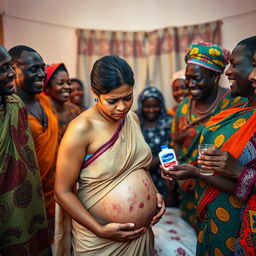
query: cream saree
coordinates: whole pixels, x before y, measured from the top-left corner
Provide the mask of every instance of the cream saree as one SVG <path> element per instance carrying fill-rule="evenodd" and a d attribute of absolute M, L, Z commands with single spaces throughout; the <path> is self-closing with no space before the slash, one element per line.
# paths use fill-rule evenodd
<path fill-rule="evenodd" d="M 148 170 L 151 160 L 151 152 L 143 137 L 140 127 L 134 118 L 133 113 L 129 113 L 120 125 L 112 138 L 94 153 L 89 159 L 85 161 L 80 172 L 79 187 L 77 195 L 84 206 L 89 212 L 92 207 L 104 197 L 130 174 L 134 171 L 140 169 Z M 98 237 L 89 230 L 72 219 L 72 246 L 74 255 L 76 256 L 87 255 L 85 256 L 104 255 L 118 256 L 122 255 L 127 256 L 133 255 L 140 256 L 148 256 L 153 255 L 154 237 L 150 226 L 145 233 L 135 240 L 124 242 L 118 242 Z M 103 223 L 100 219 L 96 219 L 100 222 Z"/>

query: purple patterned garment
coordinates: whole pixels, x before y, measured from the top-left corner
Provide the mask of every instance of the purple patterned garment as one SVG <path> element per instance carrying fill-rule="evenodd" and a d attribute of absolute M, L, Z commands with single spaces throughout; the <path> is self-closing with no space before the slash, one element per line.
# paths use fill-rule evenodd
<path fill-rule="evenodd" d="M 243 151 L 241 156 L 240 157 L 240 163 L 246 167 L 242 170 L 242 172 L 235 187 L 234 191 L 234 194 L 241 199 L 245 201 L 247 201 L 249 195 L 251 191 L 252 187 L 256 181 L 256 133 L 254 133 L 252 137 L 250 139 Z"/>

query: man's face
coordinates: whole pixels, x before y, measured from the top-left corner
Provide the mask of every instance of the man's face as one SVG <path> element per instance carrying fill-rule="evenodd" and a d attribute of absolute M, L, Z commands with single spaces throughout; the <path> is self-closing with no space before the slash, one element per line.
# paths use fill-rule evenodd
<path fill-rule="evenodd" d="M 43 60 L 39 54 L 35 52 L 31 52 L 23 51 L 20 57 L 19 62 L 20 63 L 15 63 L 13 66 L 16 72 L 16 76 L 15 83 L 16 86 L 22 88 L 31 94 L 38 94 L 42 92 L 45 78 L 46 76 L 45 68 L 45 64 Z"/>
<path fill-rule="evenodd" d="M 11 66 L 11 57 L 5 48 L 0 46 L 0 96 L 9 95 L 13 94 L 14 92 L 14 85 L 15 73 Z"/>
<path fill-rule="evenodd" d="M 230 82 L 231 94 L 234 96 L 243 96 L 245 97 L 253 94 L 252 82 L 248 78 L 253 68 L 252 61 L 246 49 L 245 50 L 243 45 L 238 45 L 233 51 L 230 58 L 230 64 L 225 74 L 228 78 Z"/>

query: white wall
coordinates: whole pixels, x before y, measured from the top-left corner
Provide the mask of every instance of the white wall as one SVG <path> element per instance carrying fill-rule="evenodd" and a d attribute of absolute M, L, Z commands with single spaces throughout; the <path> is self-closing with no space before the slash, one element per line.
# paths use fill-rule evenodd
<path fill-rule="evenodd" d="M 238 0 L 170 0 L 92 0 L 25 0 L 3 0 L 5 11 L 8 15 L 34 20 L 75 27 L 95 29 L 114 30 L 151 30 L 169 26 L 176 26 L 201 23 L 239 14 L 247 12 L 256 9 L 256 0 L 246 0 L 244 1 Z"/>
<path fill-rule="evenodd" d="M 12 46 L 23 44 L 29 46 L 33 48 L 40 53 L 44 60 L 46 64 L 51 64 L 59 62 L 64 62 L 69 70 L 70 75 L 74 76 L 76 73 L 76 44 L 75 30 L 72 28 L 53 25 L 31 21 L 23 20 L 18 19 L 9 17 L 4 17 L 4 37 L 5 47 L 9 50 Z"/>
<path fill-rule="evenodd" d="M 178 26 L 202 23 L 219 19 L 223 19 L 223 46 L 232 49 L 239 40 L 256 34 L 255 28 L 256 20 L 256 0 L 250 0 L 243 1 L 239 0 L 171 0 L 103 0 L 34 0 L 0 0 L 0 8 L 4 13 L 4 37 L 5 45 L 7 49 L 19 44 L 26 44 L 37 50 L 43 57 L 46 63 L 65 62 L 69 71 L 71 76 L 76 76 L 76 54 L 77 50 L 76 43 L 75 28 L 84 28 L 91 29 L 135 31 L 142 30 L 152 30 L 170 26 Z"/>

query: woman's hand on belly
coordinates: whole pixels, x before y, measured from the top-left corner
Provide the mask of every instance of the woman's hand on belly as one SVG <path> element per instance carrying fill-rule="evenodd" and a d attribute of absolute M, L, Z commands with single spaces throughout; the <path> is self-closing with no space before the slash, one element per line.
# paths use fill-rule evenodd
<path fill-rule="evenodd" d="M 166 210 L 165 205 L 163 198 L 163 197 L 160 193 L 156 193 L 157 203 L 157 211 L 156 215 L 152 218 L 150 225 L 151 226 L 155 225 L 161 218 L 163 214 L 164 214 Z"/>
<path fill-rule="evenodd" d="M 134 230 L 135 224 L 131 223 L 127 223 L 123 224 L 119 223 L 109 223 L 101 228 L 101 229 L 97 235 L 100 237 L 111 240 L 119 242 L 125 242 L 128 240 L 132 240 L 137 238 L 142 235 L 145 231 L 145 229 L 144 227 Z"/>

